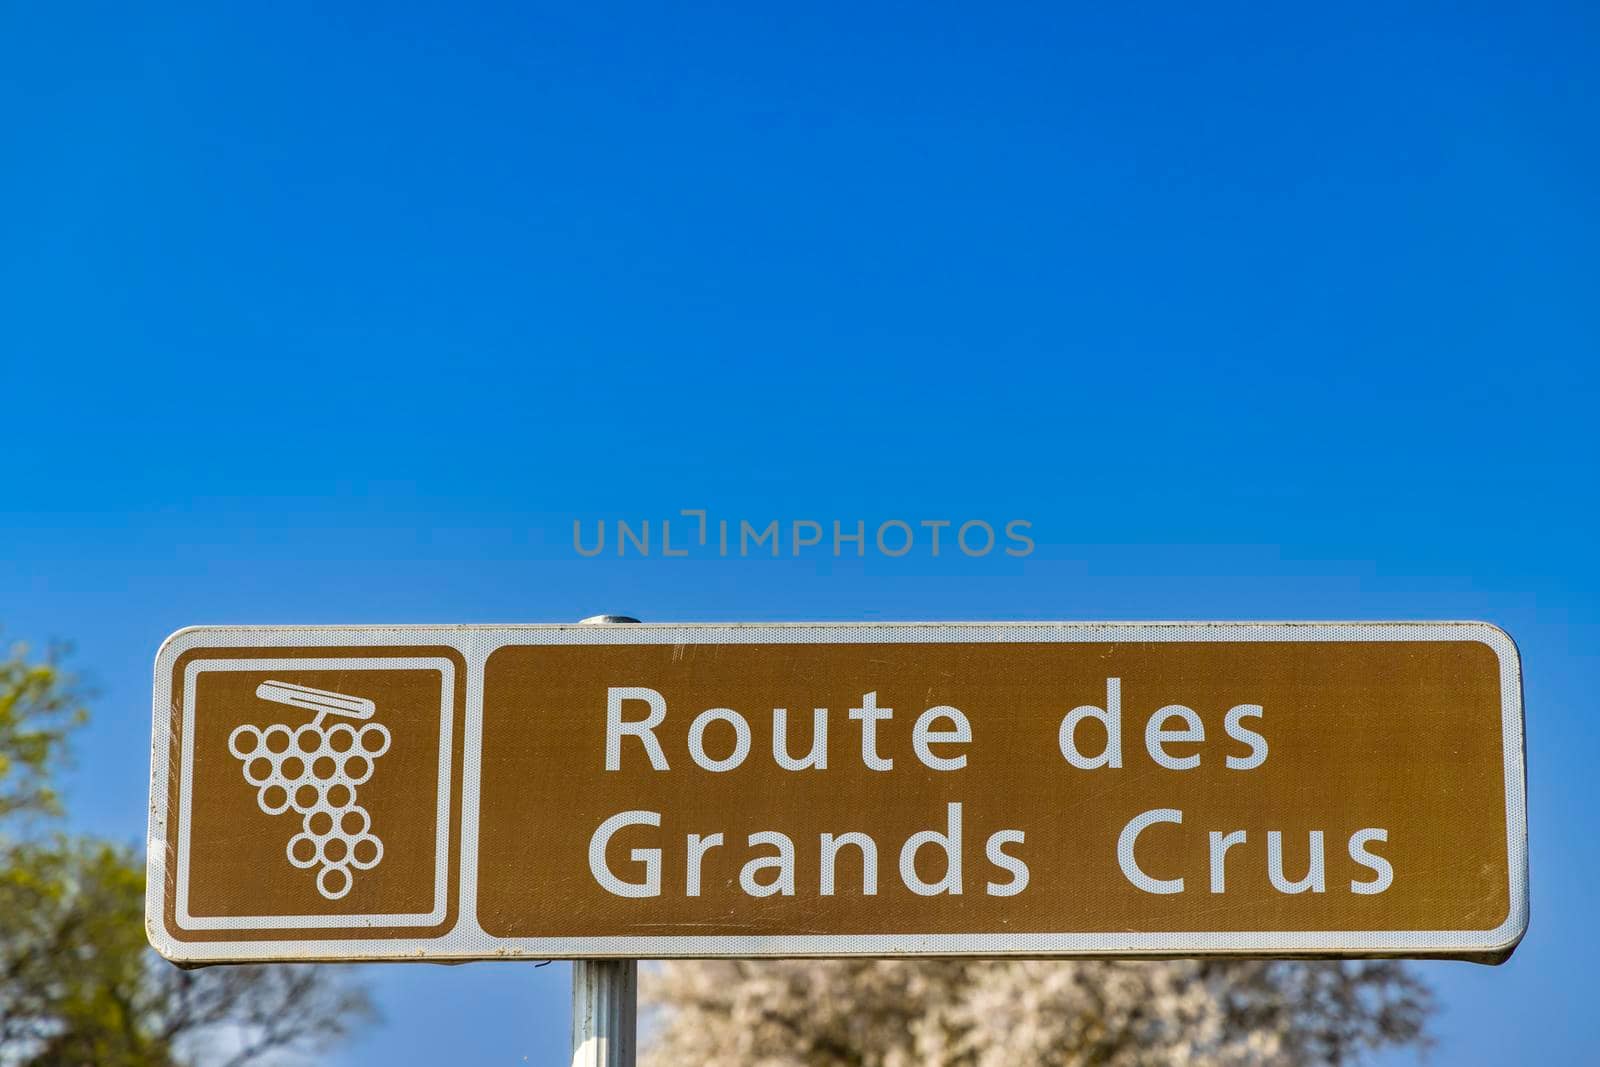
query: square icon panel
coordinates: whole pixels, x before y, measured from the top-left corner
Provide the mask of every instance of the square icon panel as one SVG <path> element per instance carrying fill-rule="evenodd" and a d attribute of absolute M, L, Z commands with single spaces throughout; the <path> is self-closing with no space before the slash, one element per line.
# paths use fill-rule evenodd
<path fill-rule="evenodd" d="M 170 930 L 176 937 L 202 939 L 271 938 L 291 929 L 297 939 L 360 930 L 410 936 L 442 932 L 451 921 L 453 856 L 459 848 L 459 814 L 451 803 L 458 775 L 463 666 L 454 650 L 417 649 L 417 654 L 362 655 L 366 650 L 199 649 L 175 663 L 173 699 L 176 819 L 168 819 Z"/>

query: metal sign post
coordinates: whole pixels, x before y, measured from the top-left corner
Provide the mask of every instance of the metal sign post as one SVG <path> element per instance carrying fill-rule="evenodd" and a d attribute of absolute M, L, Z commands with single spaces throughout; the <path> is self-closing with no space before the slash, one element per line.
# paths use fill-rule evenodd
<path fill-rule="evenodd" d="M 634 1067 L 636 1051 L 636 1016 L 637 960 L 575 960 L 572 966 L 572 1067 Z"/>
<path fill-rule="evenodd" d="M 632 959 L 610 960 L 580 960 L 572 962 L 572 1067 L 634 1067 L 636 1056 L 637 961 Z M 616 615 L 598 615 L 581 620 L 582 624 L 604 625 L 638 623 L 638 619 Z"/>

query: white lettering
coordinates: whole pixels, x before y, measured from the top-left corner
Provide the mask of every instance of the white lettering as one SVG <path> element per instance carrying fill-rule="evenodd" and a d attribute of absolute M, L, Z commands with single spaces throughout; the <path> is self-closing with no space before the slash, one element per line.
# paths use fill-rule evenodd
<path fill-rule="evenodd" d="M 947 803 L 947 830 L 943 833 L 936 831 L 922 831 L 908 838 L 901 850 L 899 865 L 902 880 L 908 889 L 921 896 L 931 896 L 943 893 L 959 896 L 962 892 L 961 852 L 962 848 L 962 807 L 961 803 Z M 936 882 L 924 882 L 916 872 L 916 855 L 924 845 L 936 846 L 945 852 L 946 868 L 944 876 Z"/>
<path fill-rule="evenodd" d="M 850 709 L 849 718 L 861 721 L 861 748 L 864 765 L 875 771 L 887 771 L 893 769 L 893 759 L 879 756 L 877 750 L 876 723 L 892 718 L 892 708 L 880 708 L 877 704 L 877 693 L 873 691 L 864 694 L 862 706 Z"/>
<path fill-rule="evenodd" d="M 644 745 L 652 767 L 656 770 L 668 770 L 668 764 L 661 747 L 653 731 L 664 720 L 666 713 L 665 699 L 657 691 L 642 687 L 609 687 L 607 691 L 606 771 L 620 770 L 621 739 L 624 735 L 638 737 Z M 651 709 L 646 719 L 633 722 L 622 722 L 622 703 L 628 700 L 644 701 Z"/>
<path fill-rule="evenodd" d="M 737 712 L 723 708 L 712 708 L 702 712 L 692 721 L 688 736 L 688 743 L 691 757 L 698 766 L 710 771 L 720 773 L 736 768 L 743 762 L 750 750 L 751 738 L 749 723 Z M 713 721 L 724 721 L 733 726 L 735 734 L 734 747 L 728 756 L 720 760 L 709 757 L 705 751 L 703 743 L 705 730 Z"/>
<path fill-rule="evenodd" d="M 970 743 L 972 738 L 970 722 L 959 709 L 949 706 L 937 706 L 926 710 L 915 723 L 913 733 L 913 750 L 923 764 L 936 771 L 949 771 L 965 768 L 968 756 L 941 757 L 931 753 L 929 744 Z M 942 718 L 950 721 L 955 726 L 953 730 L 933 731 L 932 726 L 935 721 Z"/>
<path fill-rule="evenodd" d="M 1138 837 L 1143 830 L 1156 823 L 1182 824 L 1184 814 L 1178 809 L 1154 809 L 1136 816 L 1127 823 L 1119 835 L 1117 846 L 1118 862 L 1123 874 L 1135 887 L 1152 894 L 1180 894 L 1184 888 L 1184 878 L 1158 879 L 1150 877 L 1139 866 L 1135 857 L 1135 848 Z"/>
<path fill-rule="evenodd" d="M 1268 754 L 1268 747 L 1265 739 L 1260 733 L 1240 725 L 1240 720 L 1247 718 L 1260 718 L 1264 716 L 1263 707 L 1253 704 L 1243 704 L 1233 707 L 1228 713 L 1225 720 L 1225 729 L 1230 738 L 1248 745 L 1252 751 L 1248 757 L 1226 756 L 1226 767 L 1235 770 L 1250 770 L 1260 766 L 1265 762 Z"/>
<path fill-rule="evenodd" d="M 647 898 L 661 895 L 661 851 L 655 848 L 637 848 L 630 851 L 631 859 L 644 865 L 645 876 L 643 882 L 626 882 L 616 877 L 609 868 L 606 857 L 608 844 L 616 832 L 624 827 L 640 825 L 659 827 L 662 820 L 659 813 L 648 811 L 626 811 L 610 817 L 601 824 L 592 837 L 588 849 L 588 859 L 591 872 L 598 883 L 611 894 L 629 898 Z"/>
<path fill-rule="evenodd" d="M 1268 876 L 1274 888 L 1283 894 L 1296 894 L 1309 890 L 1316 893 L 1325 892 L 1324 847 L 1323 832 L 1318 830 L 1309 832 L 1310 857 L 1308 873 L 1299 881 L 1292 882 L 1286 879 L 1283 872 L 1282 835 L 1279 831 L 1268 831 Z"/>
<path fill-rule="evenodd" d="M 1194 743 L 1203 742 L 1205 736 L 1202 722 L 1195 711 L 1183 705 L 1173 704 L 1162 708 L 1152 715 L 1146 726 L 1145 737 L 1146 748 L 1152 760 L 1162 767 L 1172 770 L 1190 770 L 1200 765 L 1201 758 L 1198 753 L 1182 756 L 1172 756 L 1166 752 L 1164 746 L 1169 743 Z M 1167 730 L 1164 725 L 1173 718 L 1181 718 L 1186 726 L 1181 730 Z"/>
<path fill-rule="evenodd" d="M 1058 744 L 1063 755 L 1071 765 L 1079 769 L 1091 770 L 1106 766 L 1118 769 L 1122 766 L 1121 733 L 1120 678 L 1107 678 L 1106 708 L 1089 705 L 1080 706 L 1072 710 L 1061 723 L 1058 734 Z M 1079 723 L 1088 718 L 1094 718 L 1103 724 L 1107 737 L 1106 746 L 1100 755 L 1093 757 L 1081 755 L 1076 743 L 1076 734 Z"/>
<path fill-rule="evenodd" d="M 1377 877 L 1367 882 L 1350 881 L 1351 892 L 1363 895 L 1372 895 L 1384 892 L 1393 883 L 1394 877 L 1393 867 L 1388 860 L 1369 851 L 1364 847 L 1371 841 L 1387 842 L 1387 830 L 1379 828 L 1370 828 L 1357 831 L 1349 840 L 1348 851 L 1352 860 L 1374 871 Z"/>
<path fill-rule="evenodd" d="M 1019 830 L 1002 830 L 991 835 L 986 844 L 986 856 L 991 864 L 1011 874 L 1011 881 L 1007 883 L 987 882 L 986 891 L 990 896 L 1007 897 L 1020 893 L 1028 886 L 1030 871 L 1025 862 L 1004 852 L 1003 847 L 1007 843 L 1024 844 L 1024 832 Z"/>

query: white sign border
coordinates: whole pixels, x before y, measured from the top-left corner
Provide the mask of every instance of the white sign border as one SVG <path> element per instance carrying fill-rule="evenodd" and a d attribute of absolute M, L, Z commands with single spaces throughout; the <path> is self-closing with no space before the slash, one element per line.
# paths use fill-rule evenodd
<path fill-rule="evenodd" d="M 450 807 L 453 790 L 452 776 L 455 664 L 446 657 L 359 657 L 277 659 L 199 660 L 186 666 L 180 764 L 175 923 L 183 931 L 307 928 L 345 929 L 366 926 L 434 926 L 445 920 L 448 902 Z M 441 672 L 439 751 L 437 786 L 433 909 L 427 913 L 319 914 L 289 916 L 193 916 L 188 906 L 192 786 L 197 679 L 201 672 L 236 671 L 291 671 L 295 670 L 433 670 Z"/>
<path fill-rule="evenodd" d="M 1315 956 L 1463 956 L 1498 962 L 1507 957 L 1526 931 L 1529 910 L 1521 662 L 1511 636 L 1489 622 L 1106 622 L 638 624 L 603 626 L 545 624 L 429 626 L 223 626 L 186 628 L 167 638 L 155 660 L 146 925 L 151 944 L 166 958 L 182 963 L 336 960 L 435 960 L 583 958 L 683 958 L 953 956 L 1067 957 L 1226 955 Z M 1492 930 L 999 934 L 782 935 L 656 935 L 562 938 L 496 938 L 483 931 L 476 921 L 477 836 L 484 662 L 503 645 L 1107 642 L 1464 641 L 1479 641 L 1496 652 L 1500 670 L 1510 907 L 1505 921 Z M 446 934 L 426 938 L 276 939 L 218 942 L 181 942 L 164 928 L 172 667 L 178 656 L 194 648 L 326 647 L 365 646 L 401 647 L 410 645 L 450 646 L 467 659 L 458 921 Z"/>

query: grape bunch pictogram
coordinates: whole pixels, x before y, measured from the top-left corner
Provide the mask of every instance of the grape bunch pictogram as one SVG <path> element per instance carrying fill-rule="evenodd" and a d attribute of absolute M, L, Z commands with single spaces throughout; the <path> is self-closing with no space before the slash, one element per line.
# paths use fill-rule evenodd
<path fill-rule="evenodd" d="M 257 790 L 257 804 L 264 813 L 278 815 L 292 810 L 301 817 L 302 830 L 289 840 L 285 853 L 290 864 L 299 869 L 320 868 L 315 880 L 322 897 L 339 900 L 354 886 L 354 871 L 366 871 L 376 866 L 383 857 L 383 842 L 373 833 L 370 815 L 357 801 L 357 787 L 370 780 L 377 760 L 389 750 L 391 738 L 386 726 L 367 721 L 377 709 L 371 700 L 279 681 L 265 681 L 257 689 L 258 698 L 316 712 L 312 722 L 296 726 L 277 722 L 262 729 L 249 723 L 233 729 L 228 740 L 229 751 L 241 762 L 244 779 Z M 355 719 L 324 725 L 329 715 Z"/>

